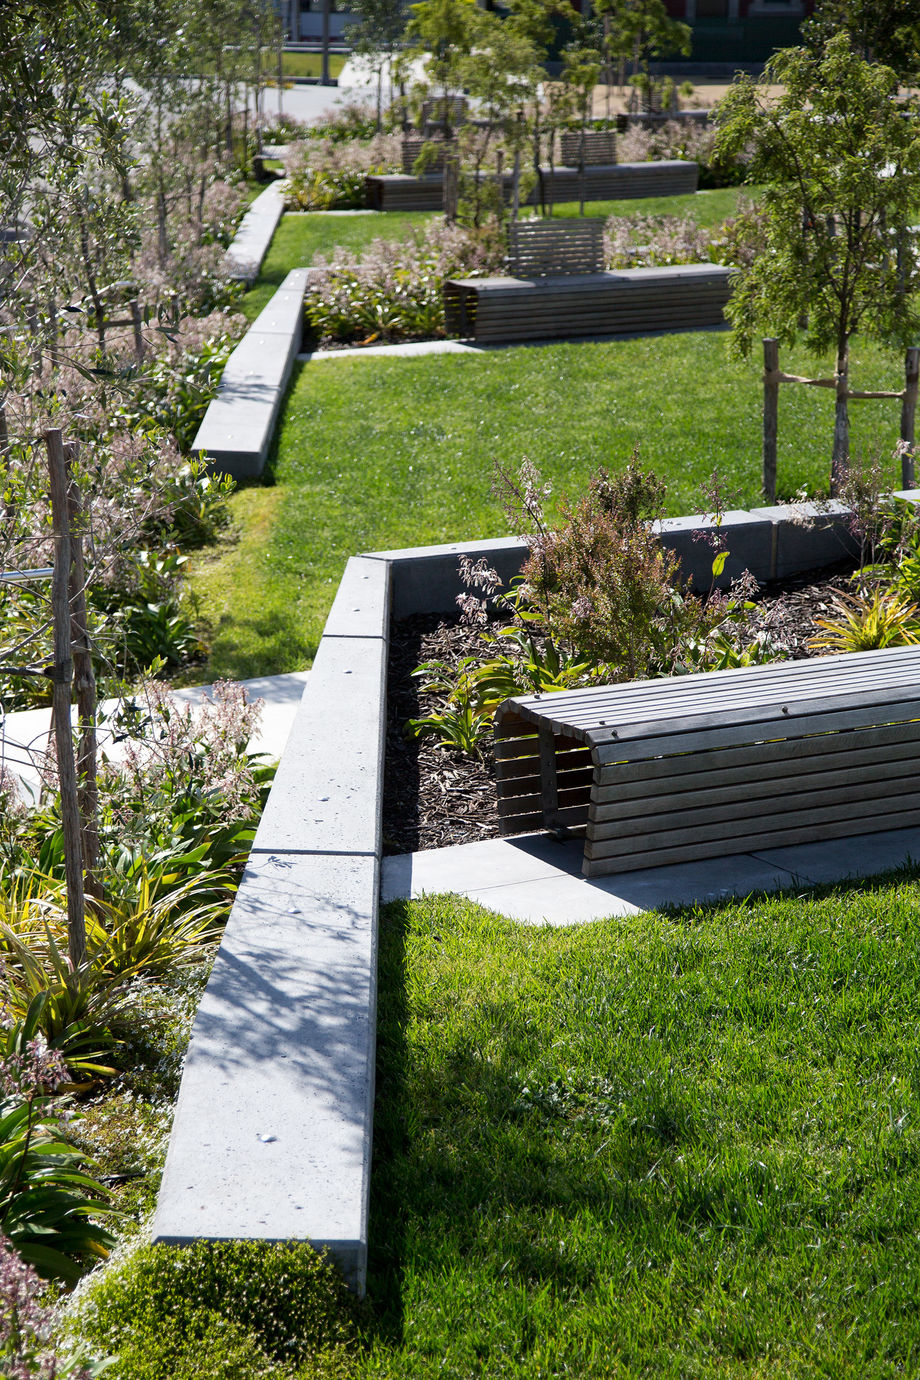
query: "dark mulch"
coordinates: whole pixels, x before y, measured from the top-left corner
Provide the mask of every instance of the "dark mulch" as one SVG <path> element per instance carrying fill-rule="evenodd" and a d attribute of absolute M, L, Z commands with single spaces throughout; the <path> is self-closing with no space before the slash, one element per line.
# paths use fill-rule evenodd
<path fill-rule="evenodd" d="M 395 622 L 391 630 L 388 682 L 388 717 L 384 804 L 384 850 L 389 853 L 411 852 L 494 837 L 499 834 L 491 750 L 487 747 L 481 762 L 438 745 L 433 737 L 407 738 L 405 731 L 407 720 L 429 714 L 437 705 L 437 696 L 422 696 L 411 672 L 422 662 L 435 659 L 455 665 L 463 656 L 482 653 L 477 630 L 433 615 L 419 615 Z M 796 660 L 815 655 L 806 644 L 817 631 L 815 620 L 827 614 L 832 595 L 847 587 L 850 568 L 842 565 L 832 571 L 809 572 L 762 589 L 747 624 L 746 640 L 765 630 L 780 655 Z"/>

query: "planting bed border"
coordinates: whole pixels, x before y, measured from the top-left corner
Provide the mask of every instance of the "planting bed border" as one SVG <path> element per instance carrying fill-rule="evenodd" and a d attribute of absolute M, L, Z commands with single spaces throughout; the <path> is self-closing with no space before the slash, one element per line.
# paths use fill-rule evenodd
<path fill-rule="evenodd" d="M 460 588 L 458 555 L 486 556 L 506 582 L 518 571 L 527 549 L 521 539 L 511 539 L 368 553 L 347 563 L 194 1025 L 153 1229 L 155 1240 L 177 1244 L 202 1239 L 304 1240 L 331 1252 L 352 1288 L 363 1294 L 367 1267 L 367 1232 L 374 1090 L 377 920 L 381 858 L 381 820 L 386 722 L 385 686 L 390 619 L 421 613 L 453 613 Z M 722 582 L 749 568 L 761 582 L 834 563 L 852 547 L 847 510 L 836 504 L 829 511 L 803 509 L 815 526 L 802 526 L 803 508 L 778 507 L 726 513 L 718 530 L 730 551 Z M 708 588 L 712 552 L 692 536 L 714 524 L 697 516 L 664 520 L 659 531 L 698 587 Z M 920 503 L 920 490 L 899 495 Z"/>

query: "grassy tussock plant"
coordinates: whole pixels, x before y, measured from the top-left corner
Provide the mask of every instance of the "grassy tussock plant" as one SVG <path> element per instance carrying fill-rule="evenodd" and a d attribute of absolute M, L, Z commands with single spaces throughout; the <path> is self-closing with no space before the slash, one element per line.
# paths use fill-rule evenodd
<path fill-rule="evenodd" d="M 260 1380 L 264 1377 L 330 1380 L 353 1373 L 348 1359 L 356 1338 L 357 1307 L 334 1266 L 305 1244 L 252 1242 L 199 1243 L 187 1248 L 144 1244 L 116 1262 L 85 1289 L 67 1325 L 71 1334 L 96 1351 L 119 1355 L 110 1373 L 112 1380 L 199 1380 Z"/>
<path fill-rule="evenodd" d="M 476 232 L 438 220 L 428 223 L 402 241 L 375 240 L 361 258 L 338 248 L 330 260 L 319 263 L 322 274 L 311 286 L 304 299 L 308 324 L 319 337 L 339 341 L 386 339 L 444 335 L 442 288 L 445 278 L 479 276 L 498 270 L 504 260 L 504 245 L 497 222 L 491 222 Z"/>
<path fill-rule="evenodd" d="M 920 640 L 920 624 L 917 605 L 898 594 L 876 590 L 865 594 L 842 591 L 832 601 L 836 617 L 815 619 L 823 633 L 809 640 L 809 646 L 815 649 L 838 653 L 860 652 L 895 646 L 916 645 Z"/>

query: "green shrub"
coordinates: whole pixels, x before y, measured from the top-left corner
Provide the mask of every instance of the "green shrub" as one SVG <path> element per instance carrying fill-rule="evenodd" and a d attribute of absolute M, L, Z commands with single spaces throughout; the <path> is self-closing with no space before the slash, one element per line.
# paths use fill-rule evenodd
<path fill-rule="evenodd" d="M 126 1259 L 114 1263 L 87 1290 L 68 1325 L 83 1345 L 100 1352 L 118 1353 L 119 1359 L 108 1374 L 115 1380 L 253 1380 L 257 1377 L 290 1375 L 299 1366 L 312 1376 L 334 1378 L 348 1373 L 348 1350 L 356 1336 L 357 1306 L 334 1266 L 303 1243 L 251 1242 L 201 1242 L 182 1248 L 145 1243 Z"/>

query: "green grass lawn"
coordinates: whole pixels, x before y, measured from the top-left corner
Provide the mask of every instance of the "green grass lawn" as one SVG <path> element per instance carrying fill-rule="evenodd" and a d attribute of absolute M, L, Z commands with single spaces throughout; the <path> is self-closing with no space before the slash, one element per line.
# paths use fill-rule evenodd
<path fill-rule="evenodd" d="M 388 907 L 381 920 L 379 1020 L 369 1283 L 370 1350 L 356 1359 L 355 1374 L 383 1377 L 719 1377 L 889 1377 L 920 1374 L 920 883 L 905 881 L 634 917 L 561 930 L 522 927 L 450 897 Z"/>
<path fill-rule="evenodd" d="M 475 355 L 332 360 L 300 366 L 293 379 L 264 486 L 242 488 L 230 499 L 240 539 L 197 558 L 192 584 L 211 626 L 212 652 L 206 675 L 239 677 L 298 669 L 310 662 L 346 559 L 361 551 L 504 535 L 509 524 L 489 491 L 495 463 L 514 468 L 527 455 L 553 485 L 554 493 L 576 492 L 598 465 L 621 468 L 638 445 L 641 461 L 668 480 L 670 513 L 696 513 L 706 506 L 699 487 L 716 470 L 738 494 L 736 506 L 756 506 L 760 499 L 761 387 L 758 363 L 729 360 L 727 333 L 715 331 L 594 343 L 567 343 L 496 350 Z M 779 487 L 786 497 L 805 485 L 813 494 L 826 486 L 833 425 L 833 395 L 827 390 L 788 387 L 780 394 Z M 880 450 L 893 483 L 899 480 L 889 456 L 898 433 L 898 402 L 866 402 L 852 407 L 854 452 Z M 864 343 L 854 348 L 853 381 L 860 388 L 897 387 L 900 361 Z M 800 353 L 784 352 L 782 366 L 804 375 L 830 367 Z"/>
<path fill-rule="evenodd" d="M 322 53 L 316 52 L 284 51 L 282 55 L 282 75 L 287 78 L 307 78 L 320 79 L 322 75 Z M 347 55 L 339 53 L 329 53 L 329 74 L 334 80 L 340 75 L 347 60 Z M 264 60 L 264 69 L 271 83 L 277 75 L 277 56 L 269 53 Z M 334 92 L 330 89 L 330 106 L 334 97 Z"/>
<path fill-rule="evenodd" d="M 714 226 L 736 213 L 739 199 L 753 200 L 760 189 L 753 187 L 729 187 L 698 192 L 694 194 L 589 202 L 584 205 L 586 217 L 610 216 L 625 217 L 640 215 L 645 216 L 690 216 L 703 226 Z M 576 217 L 580 214 L 579 202 L 559 203 L 551 209 L 554 216 Z"/>

